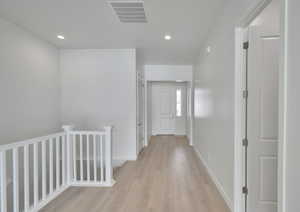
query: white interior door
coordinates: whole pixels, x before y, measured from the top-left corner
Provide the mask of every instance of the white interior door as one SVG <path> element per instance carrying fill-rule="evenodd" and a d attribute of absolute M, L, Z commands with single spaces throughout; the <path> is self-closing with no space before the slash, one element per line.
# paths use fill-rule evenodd
<path fill-rule="evenodd" d="M 155 135 L 161 134 L 165 134 L 186 135 L 187 111 L 187 98 L 186 83 L 156 82 L 152 84 L 152 134 Z"/>
<path fill-rule="evenodd" d="M 153 83 L 152 88 L 152 134 L 156 135 L 161 134 L 175 134 L 175 87 L 168 84 L 160 83 Z"/>
<path fill-rule="evenodd" d="M 278 151 L 277 147 L 278 143 L 278 91 L 279 49 L 279 36 L 270 36 L 266 37 L 262 36 L 260 27 L 250 27 L 249 32 L 249 47 L 248 86 L 249 90 L 248 103 L 248 140 L 249 140 L 248 155 L 248 212 L 277 212 L 277 155 Z"/>

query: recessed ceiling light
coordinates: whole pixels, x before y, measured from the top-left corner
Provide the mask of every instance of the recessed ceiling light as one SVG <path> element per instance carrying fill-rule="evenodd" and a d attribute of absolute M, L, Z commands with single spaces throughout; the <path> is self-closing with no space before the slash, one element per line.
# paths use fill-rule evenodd
<path fill-rule="evenodd" d="M 211 51 L 211 47 L 209 45 L 206 49 L 207 53 L 210 53 Z"/>
<path fill-rule="evenodd" d="M 166 35 L 164 36 L 165 40 L 171 40 L 173 38 L 169 35 Z"/>
<path fill-rule="evenodd" d="M 62 35 L 57 35 L 58 40 L 59 39 L 63 39 L 62 40 L 66 38 Z"/>

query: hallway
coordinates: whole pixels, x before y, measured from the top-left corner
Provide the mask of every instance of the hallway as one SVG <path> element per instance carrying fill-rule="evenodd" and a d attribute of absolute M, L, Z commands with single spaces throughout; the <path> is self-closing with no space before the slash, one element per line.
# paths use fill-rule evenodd
<path fill-rule="evenodd" d="M 207 174 L 204 167 L 199 160 L 193 148 L 188 145 L 186 138 L 182 137 L 168 136 L 156 136 L 151 139 L 149 146 L 140 154 L 139 160 L 125 163 L 120 169 L 115 172 L 116 185 L 111 188 L 70 188 L 44 208 L 42 212 L 80 212 L 84 211 L 89 212 L 99 211 L 104 212 L 206 212 L 229 212 L 229 210 L 213 184 Z"/>

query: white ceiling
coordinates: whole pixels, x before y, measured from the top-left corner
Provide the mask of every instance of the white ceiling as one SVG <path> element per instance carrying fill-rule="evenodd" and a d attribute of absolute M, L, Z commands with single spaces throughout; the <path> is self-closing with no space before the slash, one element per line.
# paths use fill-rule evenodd
<path fill-rule="evenodd" d="M 0 16 L 30 31 L 60 48 L 138 48 L 138 54 L 139 62 L 145 64 L 191 64 L 202 42 L 205 38 L 210 28 L 219 14 L 225 0 L 145 0 L 145 7 L 148 23 L 139 23 L 135 24 L 129 23 L 120 23 L 108 3 L 104 0 L 0 0 Z M 169 41 L 165 41 L 163 37 L 166 33 L 170 34 L 173 39 Z M 56 38 L 56 34 L 63 34 L 66 39 L 61 41 Z"/>

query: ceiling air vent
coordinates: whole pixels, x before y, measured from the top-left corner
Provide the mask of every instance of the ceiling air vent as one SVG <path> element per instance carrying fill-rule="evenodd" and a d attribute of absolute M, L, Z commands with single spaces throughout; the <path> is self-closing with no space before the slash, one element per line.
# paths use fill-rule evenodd
<path fill-rule="evenodd" d="M 126 0 L 121 1 L 117 0 L 115 1 L 111 0 L 113 1 L 108 1 L 108 2 L 111 6 L 121 22 L 126 23 L 146 23 L 147 21 L 144 8 L 144 2 L 142 1 L 124 1 Z"/>

